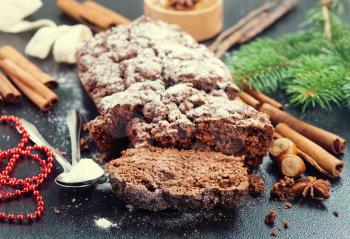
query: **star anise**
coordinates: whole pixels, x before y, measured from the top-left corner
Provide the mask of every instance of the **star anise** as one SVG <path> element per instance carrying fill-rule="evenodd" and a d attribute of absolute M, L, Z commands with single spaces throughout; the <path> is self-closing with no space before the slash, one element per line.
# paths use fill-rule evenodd
<path fill-rule="evenodd" d="M 176 9 L 182 9 L 191 8 L 200 0 L 169 0 L 170 2 L 170 6 Z"/>
<path fill-rule="evenodd" d="M 329 190 L 330 186 L 330 182 L 327 180 L 317 179 L 316 177 L 308 176 L 309 177 L 300 179 L 290 188 L 289 193 L 291 197 L 300 196 L 307 198 L 317 199 L 321 200 L 329 198 L 330 195 Z"/>

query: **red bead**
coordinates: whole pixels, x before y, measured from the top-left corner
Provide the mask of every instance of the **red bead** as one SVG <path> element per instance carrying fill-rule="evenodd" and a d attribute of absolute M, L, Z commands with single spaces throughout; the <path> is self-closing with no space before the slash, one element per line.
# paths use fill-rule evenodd
<path fill-rule="evenodd" d="M 27 215 L 27 219 L 30 220 L 35 220 L 36 216 L 33 214 L 31 213 Z"/>
<path fill-rule="evenodd" d="M 9 214 L 8 213 L 7 218 L 9 221 L 13 221 L 15 217 L 14 214 Z"/>
<path fill-rule="evenodd" d="M 37 196 L 36 199 L 38 201 L 43 201 L 43 200 L 42 196 Z"/>
<path fill-rule="evenodd" d="M 12 198 L 14 195 L 14 193 L 9 192 L 5 194 L 6 196 L 6 198 Z"/>
<path fill-rule="evenodd" d="M 20 185 L 21 185 L 25 182 L 24 181 L 23 179 L 19 179 L 18 181 L 17 179 L 17 183 Z"/>
<path fill-rule="evenodd" d="M 32 192 L 38 207 L 36 211 L 25 216 L 21 214 L 16 215 L 9 213 L 11 214 L 0 213 L 0 220 L 3 220 L 7 218 L 8 222 L 16 220 L 21 223 L 26 218 L 30 221 L 40 218 L 43 215 L 45 204 L 41 195 L 37 188 L 41 185 L 51 172 L 52 170 L 54 158 L 53 153 L 48 147 L 35 145 L 33 146 L 25 146 L 29 141 L 29 136 L 19 119 L 13 116 L 5 116 L 0 116 L 0 122 L 6 123 L 9 122 L 11 126 L 14 125 L 22 136 L 20 143 L 14 148 L 6 150 L 0 150 L 0 162 L 5 159 L 9 158 L 9 160 L 2 171 L 0 171 L 0 186 L 9 186 L 17 190 L 13 192 L 8 192 L 0 195 L 0 199 L 12 199 L 16 197 L 19 198 L 24 193 Z M 27 159 L 27 158 L 37 162 L 41 167 L 40 173 L 30 178 L 20 179 L 9 176 L 13 171 L 18 161 Z M 41 158 L 39 154 L 32 154 L 33 150 L 43 151 L 46 154 L 46 158 Z M 19 186 L 23 186 L 23 190 L 16 189 Z"/>
<path fill-rule="evenodd" d="M 40 218 L 42 215 L 42 211 L 40 210 L 38 210 L 34 212 L 34 213 L 36 217 L 36 218 Z"/>
<path fill-rule="evenodd" d="M 16 219 L 20 222 L 22 222 L 24 219 L 25 218 L 24 215 L 20 214 L 16 216 Z"/>
<path fill-rule="evenodd" d="M 37 210 L 38 208 L 38 211 L 43 212 L 44 210 L 44 206 L 38 206 Z"/>

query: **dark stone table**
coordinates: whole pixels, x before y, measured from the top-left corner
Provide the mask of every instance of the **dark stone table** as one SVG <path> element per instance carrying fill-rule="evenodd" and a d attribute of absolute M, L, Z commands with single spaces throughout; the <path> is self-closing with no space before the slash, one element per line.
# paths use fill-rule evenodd
<path fill-rule="evenodd" d="M 350 186 L 348 181 L 350 170 L 346 167 L 342 178 L 332 182 L 331 198 L 324 203 L 305 201 L 299 201 L 290 209 L 284 209 L 283 203 L 272 201 L 268 191 L 259 199 L 248 198 L 233 210 L 209 212 L 173 212 L 153 213 L 136 210 L 126 206 L 109 191 L 102 187 L 81 191 L 68 191 L 58 188 L 54 182 L 54 177 L 62 171 L 56 164 L 54 173 L 41 189 L 45 200 L 47 209 L 43 219 L 30 225 L 0 224 L 0 238 L 154 238 L 270 238 L 271 228 L 264 224 L 264 215 L 273 207 L 278 214 L 276 227 L 282 228 L 282 220 L 288 220 L 290 228 L 279 233 L 279 238 L 350 238 Z M 24 98 L 20 104 L 3 106 L 1 114 L 10 114 L 22 117 L 36 124 L 45 137 L 55 146 L 70 154 L 69 141 L 64 119 L 68 111 L 73 108 L 79 109 L 86 120 L 94 119 L 96 110 L 79 83 L 75 67 L 55 63 L 50 56 L 46 61 L 32 60 L 58 80 L 59 86 L 56 91 L 61 99 L 57 107 L 50 113 L 42 113 Z M 336 108 L 328 113 L 320 109 L 313 109 L 302 115 L 298 109 L 292 109 L 286 105 L 287 110 L 308 122 L 342 135 L 350 142 L 350 110 Z M 275 37 L 287 32 L 295 31 L 302 20 L 306 10 L 316 2 L 315 0 L 302 0 L 297 9 L 263 34 Z M 253 0 L 225 0 L 225 28 L 235 22 L 248 11 L 257 7 L 263 1 Z M 132 19 L 142 15 L 142 0 L 106 0 L 101 2 Z M 62 14 L 55 6 L 55 0 L 45 0 L 44 7 L 29 18 L 32 20 L 48 18 L 60 24 L 74 24 L 75 22 Z M 11 44 L 22 52 L 33 32 L 13 35 L 0 33 L 0 44 Z M 0 210 L 20 212 L 31 210 L 34 206 L 30 199 L 0 204 Z M 258 171 L 266 181 L 268 189 L 278 177 L 270 159 L 266 158 L 263 164 Z M 4 149 L 15 145 L 18 136 L 7 128 L 0 128 L 0 148 Z M 35 164 L 24 162 L 18 166 L 16 174 L 24 176 L 37 169 Z M 107 231 L 96 226 L 95 220 L 104 217 L 115 224 Z M 350 152 L 349 147 L 342 159 L 348 164 Z M 87 152 L 84 156 L 95 156 L 95 152 Z M 335 210 L 340 212 L 339 218 L 332 215 Z M 54 206 L 61 211 L 58 215 L 54 213 Z M 282 95 L 275 95 L 279 100 L 284 101 Z M 308 173 L 317 175 L 316 171 Z M 350 22 L 349 16 L 346 21 Z"/>

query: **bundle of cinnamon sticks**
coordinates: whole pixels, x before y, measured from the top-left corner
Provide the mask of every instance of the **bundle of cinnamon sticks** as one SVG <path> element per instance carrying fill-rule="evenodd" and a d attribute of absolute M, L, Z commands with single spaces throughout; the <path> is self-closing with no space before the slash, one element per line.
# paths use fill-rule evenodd
<path fill-rule="evenodd" d="M 106 30 L 113 26 L 121 24 L 129 24 L 130 20 L 123 16 L 99 4 L 94 1 L 88 0 L 81 3 L 75 0 L 57 0 L 57 5 L 59 9 L 79 22 L 86 25 L 94 31 L 98 32 Z"/>
<path fill-rule="evenodd" d="M 0 72 L 0 94 L 5 102 L 14 103 L 19 101 L 21 97 L 21 92 L 44 112 L 48 111 L 58 102 L 58 97 L 49 87 L 55 86 L 57 83 L 52 76 L 45 73 L 39 68 L 27 59 L 15 49 L 8 45 L 0 47 L 0 68 L 8 75 L 6 76 Z"/>
<path fill-rule="evenodd" d="M 219 35 L 209 48 L 214 52 L 217 57 L 221 57 L 226 51 L 237 44 L 241 44 L 247 42 L 262 32 L 287 13 L 295 8 L 297 4 L 297 0 L 283 0 L 279 5 L 276 0 L 272 1 L 267 3 L 255 10 L 251 12 L 244 17 L 240 20 L 234 25 Z"/>
<path fill-rule="evenodd" d="M 282 105 L 269 97 L 261 93 L 256 91 L 248 86 L 244 86 L 242 91 L 239 95 L 240 99 L 247 104 L 269 115 L 272 122 L 275 126 L 275 137 L 279 138 L 283 137 L 293 141 L 297 148 L 297 154 L 317 170 L 321 173 L 329 177 L 334 178 L 341 176 L 342 171 L 344 167 L 344 162 L 334 157 L 343 153 L 345 149 L 346 143 L 345 139 L 337 135 L 303 121 L 282 110 Z"/>

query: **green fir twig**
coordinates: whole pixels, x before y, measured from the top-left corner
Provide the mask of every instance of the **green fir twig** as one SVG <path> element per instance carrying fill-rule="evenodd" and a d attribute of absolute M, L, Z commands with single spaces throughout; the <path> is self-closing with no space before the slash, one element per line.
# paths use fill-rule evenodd
<path fill-rule="evenodd" d="M 350 30 L 348 26 L 342 22 L 337 14 L 343 8 L 342 0 L 329 0 L 326 2 L 323 0 L 306 14 L 306 19 L 302 26 L 309 29 L 285 35 L 275 40 L 270 38 L 262 38 L 249 44 L 243 46 L 229 57 L 226 62 L 231 67 L 233 76 L 237 82 L 248 84 L 260 91 L 269 93 L 274 92 L 279 89 L 284 89 L 289 97 L 291 105 L 300 105 L 304 111 L 310 107 L 319 106 L 326 109 L 330 109 L 334 105 L 350 107 Z M 329 21 L 330 34 L 325 32 L 327 21 Z M 327 7 L 328 20 L 325 20 L 324 7 Z"/>

